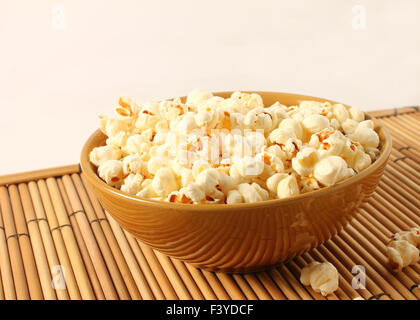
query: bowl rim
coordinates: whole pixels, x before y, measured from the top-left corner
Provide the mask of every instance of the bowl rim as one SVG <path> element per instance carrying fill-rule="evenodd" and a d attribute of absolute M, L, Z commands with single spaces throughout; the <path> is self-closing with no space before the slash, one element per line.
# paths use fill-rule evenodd
<path fill-rule="evenodd" d="M 92 168 L 89 159 L 89 153 L 93 148 L 92 143 L 98 135 L 103 134 L 101 130 L 99 129 L 92 133 L 84 145 L 81 153 L 80 164 L 82 171 L 87 177 L 89 182 L 99 188 L 103 189 L 104 192 L 111 196 L 117 196 L 144 206 L 153 207 L 157 209 L 167 209 L 189 211 L 200 211 L 204 210 L 223 211 L 268 207 L 291 204 L 310 197 L 318 197 L 330 192 L 340 190 L 358 182 L 375 171 L 387 161 L 392 148 L 392 141 L 391 136 L 385 126 L 368 113 L 364 113 L 368 118 L 374 122 L 376 130 L 382 132 L 384 139 L 381 140 L 382 144 L 379 157 L 371 165 L 361 172 L 332 186 L 322 188 L 288 198 L 280 199 L 273 199 L 252 203 L 228 204 L 191 204 L 173 203 L 143 198 L 125 193 L 105 183 Z M 307 100 L 327 101 L 334 104 L 341 103 L 331 100 L 317 97 L 298 94 L 269 91 L 242 91 L 240 92 L 263 94 L 279 94 L 298 97 Z M 235 91 L 225 91 L 221 92 L 213 92 L 214 95 L 224 95 L 233 93 Z M 348 105 L 342 104 L 348 108 Z"/>

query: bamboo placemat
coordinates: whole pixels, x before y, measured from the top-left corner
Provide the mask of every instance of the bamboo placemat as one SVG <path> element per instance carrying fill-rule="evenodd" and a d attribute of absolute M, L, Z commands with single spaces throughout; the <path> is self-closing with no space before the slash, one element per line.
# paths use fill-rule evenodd
<path fill-rule="evenodd" d="M 420 225 L 420 142 L 420 114 L 417 106 L 373 112 L 389 129 L 393 137 L 393 148 L 388 166 L 376 192 L 360 210 L 357 216 L 340 234 L 318 247 L 280 266 L 263 272 L 233 275 L 203 271 L 157 252 L 138 241 L 122 229 L 108 213 L 104 211 L 76 165 L 0 177 L 0 299 L 280 299 L 352 299 L 360 297 L 367 299 L 420 299 L 420 264 L 408 267 L 398 273 L 391 272 L 386 265 L 386 243 L 393 233 Z M 329 261 L 335 265 L 340 275 L 340 288 L 326 298 L 299 283 L 300 269 L 313 260 Z M 355 265 L 362 265 L 366 271 L 366 289 L 356 289 L 351 286 L 355 274 L 351 272 Z"/>

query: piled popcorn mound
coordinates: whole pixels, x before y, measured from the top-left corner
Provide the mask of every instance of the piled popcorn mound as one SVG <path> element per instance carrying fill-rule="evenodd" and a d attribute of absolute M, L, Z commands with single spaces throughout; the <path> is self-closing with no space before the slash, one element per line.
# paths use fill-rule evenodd
<path fill-rule="evenodd" d="M 235 92 L 227 99 L 196 90 L 190 93 L 184 103 L 178 98 L 171 101 L 152 101 L 140 105 L 126 97 L 121 97 L 115 111 L 116 118 L 100 117 L 100 128 L 108 138 L 105 146 L 94 148 L 90 154 L 90 160 L 97 168 L 97 173 L 106 183 L 132 195 L 157 200 L 180 203 L 251 203 L 271 199 L 286 198 L 335 184 L 367 168 L 379 154 L 379 139 L 371 120 L 366 120 L 363 112 L 355 108 L 347 108 L 341 104 L 331 104 L 327 102 L 303 101 L 298 105 L 286 106 L 278 102 L 265 107 L 260 94 Z"/>

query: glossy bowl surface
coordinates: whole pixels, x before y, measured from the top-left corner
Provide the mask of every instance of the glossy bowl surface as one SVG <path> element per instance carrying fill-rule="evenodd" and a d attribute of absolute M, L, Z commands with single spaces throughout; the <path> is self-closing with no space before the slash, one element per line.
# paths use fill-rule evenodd
<path fill-rule="evenodd" d="M 356 212 L 358 207 L 373 193 L 384 171 L 391 149 L 391 138 L 386 129 L 373 118 L 368 116 L 374 121 L 381 143 L 379 157 L 374 163 L 362 172 L 336 185 L 296 196 L 289 199 L 279 199 L 250 204 L 216 205 L 197 205 L 168 203 L 145 199 L 129 195 L 109 186 L 97 176 L 96 169 L 89 161 L 89 153 L 95 147 L 105 144 L 106 136 L 99 130 L 93 133 L 84 145 L 81 156 L 81 168 L 102 205 L 126 230 L 145 243 L 165 254 L 211 271 L 244 272 L 260 270 L 280 263 L 315 247 L 337 234 Z M 261 95 L 266 106 L 278 101 L 289 106 L 304 100 L 328 101 L 338 103 L 331 100 L 295 94 L 271 92 L 255 92 Z M 231 92 L 219 92 L 214 94 L 224 97 L 230 96 Z"/>

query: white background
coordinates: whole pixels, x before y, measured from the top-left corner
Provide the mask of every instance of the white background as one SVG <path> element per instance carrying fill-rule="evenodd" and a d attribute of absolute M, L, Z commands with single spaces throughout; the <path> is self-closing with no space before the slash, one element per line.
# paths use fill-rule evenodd
<path fill-rule="evenodd" d="M 347 0 L 247 1 L 211 0 L 151 1 L 91 1 L 0 0 L 0 174 L 16 172 L 68 164 L 77 163 L 82 145 L 91 132 L 97 127 L 97 114 L 110 114 L 120 95 L 129 95 L 141 101 L 151 98 L 167 98 L 184 95 L 194 88 L 207 90 L 254 89 L 301 93 L 333 99 L 368 110 L 420 104 L 420 25 L 418 21 L 420 0 L 375 0 L 355 1 Z M 352 11 L 357 4 L 366 8 L 366 28 L 355 30 L 352 23 L 357 13 Z"/>

